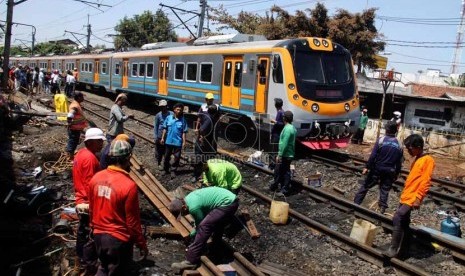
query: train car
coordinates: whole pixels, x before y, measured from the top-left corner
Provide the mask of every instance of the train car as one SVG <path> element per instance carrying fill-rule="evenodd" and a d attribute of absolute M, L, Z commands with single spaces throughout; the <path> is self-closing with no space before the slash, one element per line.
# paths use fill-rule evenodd
<path fill-rule="evenodd" d="M 160 45 L 160 49 L 143 50 L 130 52 L 86 55 L 79 57 L 80 67 L 80 82 L 92 88 L 99 87 L 111 92 L 135 93 L 176 102 L 181 102 L 191 105 L 203 104 L 206 93 L 214 93 L 215 102 L 220 104 L 222 113 L 227 114 L 229 118 L 243 124 L 251 124 L 258 128 L 270 129 L 270 120 L 275 117 L 274 98 L 281 98 L 284 103 L 284 109 L 294 111 L 294 125 L 298 132 L 299 139 L 306 145 L 315 149 L 342 147 L 348 143 L 349 137 L 357 128 L 360 115 L 358 93 L 350 53 L 344 47 L 327 39 L 311 37 L 268 41 L 261 36 L 236 35 L 206 37 L 196 40 L 193 45 Z M 66 62 L 69 57 L 48 57 L 54 62 Z"/>

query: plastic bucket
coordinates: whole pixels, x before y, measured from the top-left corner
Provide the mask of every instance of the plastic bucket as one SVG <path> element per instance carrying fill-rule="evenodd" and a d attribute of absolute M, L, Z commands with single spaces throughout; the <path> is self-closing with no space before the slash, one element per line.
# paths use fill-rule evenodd
<path fill-rule="evenodd" d="M 287 202 L 281 201 L 277 201 L 273 199 L 271 203 L 270 211 L 269 216 L 270 220 L 275 224 L 286 224 L 288 219 L 289 208 L 289 204 Z"/>
<path fill-rule="evenodd" d="M 350 237 L 368 246 L 372 246 L 373 242 L 378 230 L 377 226 L 365 220 L 361 219 L 356 219 L 354 222 Z"/>

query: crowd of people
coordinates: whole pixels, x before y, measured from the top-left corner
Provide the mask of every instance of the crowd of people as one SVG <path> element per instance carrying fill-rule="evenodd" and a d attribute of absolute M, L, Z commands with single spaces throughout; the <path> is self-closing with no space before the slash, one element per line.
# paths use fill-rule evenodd
<path fill-rule="evenodd" d="M 51 72 L 43 68 L 36 67 L 32 68 L 27 65 L 18 64 L 17 66 L 12 66 L 8 73 L 9 77 L 10 89 L 14 89 L 16 91 L 21 91 L 32 95 L 41 93 L 50 94 L 54 94 L 61 93 L 62 89 L 66 95 L 71 98 L 74 96 L 75 87 L 79 77 L 79 73 L 77 68 L 60 72 L 60 71 L 54 68 Z"/>
<path fill-rule="evenodd" d="M 124 133 L 124 122 L 135 116 L 126 113 L 123 108 L 128 99 L 126 94 L 118 94 L 110 113 L 107 133 L 96 127 L 89 127 L 80 104 L 85 96 L 80 92 L 76 92 L 68 114 L 69 138 L 66 150 L 73 161 L 73 180 L 76 196 L 76 210 L 79 217 L 76 250 L 80 266 L 89 275 L 128 275 L 134 245 L 140 249 L 140 256 L 145 257 L 149 252 L 141 227 L 139 203 L 136 183 L 130 177 L 130 161 L 136 142 L 134 138 Z M 214 103 L 213 95 L 206 94 L 205 104 L 201 106 L 194 128 L 196 158 L 193 164 L 193 180 L 197 189 L 184 197 L 174 199 L 167 207 L 176 218 L 189 214 L 194 218 L 195 227 L 188 239 L 185 260 L 171 264 L 172 268 L 178 272 L 198 266 L 208 239 L 212 239 L 211 251 L 219 248 L 224 227 L 228 224 L 239 207 L 239 195 L 242 184 L 242 174 L 235 164 L 217 157 L 217 134 L 215 130 L 220 106 Z M 397 255 L 410 221 L 411 210 L 419 207 L 429 188 L 434 160 L 423 151 L 423 138 L 418 135 L 410 135 L 403 144 L 415 159 L 401 196 L 400 205 L 394 216 L 394 232 L 391 246 L 385 254 L 391 258 Z M 383 214 L 387 206 L 387 196 L 392 184 L 399 175 L 403 159 L 403 148 L 395 136 L 398 130 L 396 121 L 389 121 L 386 125 L 386 135 L 376 142 L 363 174 L 369 174 L 354 199 L 355 203 L 361 204 L 368 190 L 375 185 L 380 185 L 379 207 Z M 177 176 L 180 158 L 186 143 L 187 123 L 184 117 L 184 104 L 176 103 L 170 111 L 167 100 L 159 100 L 158 105 L 159 111 L 154 118 L 155 162 L 162 174 L 173 179 Z M 272 123 L 278 125 L 271 130 L 270 142 L 276 144 L 273 156 L 274 178 L 269 187 L 272 192 L 287 196 L 291 191 L 291 180 L 290 165 L 295 156 L 296 129 L 293 125 L 293 112 L 283 109 L 282 100 L 275 99 L 277 114 Z M 75 153 L 81 132 L 85 132 L 84 147 Z"/>

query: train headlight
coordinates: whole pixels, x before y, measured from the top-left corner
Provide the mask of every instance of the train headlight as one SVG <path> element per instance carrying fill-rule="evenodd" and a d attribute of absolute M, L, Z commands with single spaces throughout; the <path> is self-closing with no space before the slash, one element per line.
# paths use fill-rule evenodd
<path fill-rule="evenodd" d="M 356 101 L 354 99 L 352 102 L 353 107 L 354 106 L 356 105 Z"/>
<path fill-rule="evenodd" d="M 315 46 L 319 47 L 320 45 L 320 41 L 319 40 L 315 38 L 314 40 L 313 38 L 313 44 L 314 42 Z"/>
<path fill-rule="evenodd" d="M 291 82 L 288 86 L 289 89 L 294 90 L 295 89 L 295 85 L 292 83 Z"/>
<path fill-rule="evenodd" d="M 350 111 L 350 106 L 347 102 L 344 106 L 345 111 L 348 112 Z"/>
<path fill-rule="evenodd" d="M 309 103 L 305 100 L 303 100 L 302 103 L 302 105 L 306 107 L 308 104 Z"/>
<path fill-rule="evenodd" d="M 319 110 L 319 105 L 315 103 L 313 104 L 312 104 L 311 108 L 313 112 L 318 112 Z"/>
<path fill-rule="evenodd" d="M 294 100 L 298 100 L 299 98 L 300 97 L 296 94 L 294 94 L 293 97 Z"/>
<path fill-rule="evenodd" d="M 328 47 L 329 45 L 328 41 L 324 39 L 323 38 L 322 43 L 324 47 Z"/>

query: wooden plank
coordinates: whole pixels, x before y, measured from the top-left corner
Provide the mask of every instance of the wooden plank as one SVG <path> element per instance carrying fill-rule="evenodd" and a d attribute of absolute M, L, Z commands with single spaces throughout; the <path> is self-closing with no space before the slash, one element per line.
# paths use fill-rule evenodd
<path fill-rule="evenodd" d="M 259 238 L 260 236 L 260 234 L 250 216 L 250 214 L 248 210 L 246 209 L 242 209 L 241 212 L 241 214 L 245 221 L 249 233 L 253 239 Z"/>
<path fill-rule="evenodd" d="M 281 265 L 267 261 L 263 261 L 259 266 L 259 269 L 263 271 L 263 272 L 271 275 L 288 276 L 286 275 L 293 276 L 306 276 L 307 274 L 301 272 Z"/>
<path fill-rule="evenodd" d="M 199 271 L 193 270 L 184 270 L 182 274 L 182 276 L 198 276 L 202 275 Z"/>
<path fill-rule="evenodd" d="M 172 227 L 152 226 L 146 226 L 146 229 L 149 235 L 154 236 L 180 236 L 180 233 L 176 228 Z"/>

